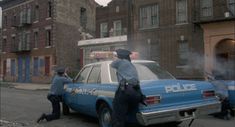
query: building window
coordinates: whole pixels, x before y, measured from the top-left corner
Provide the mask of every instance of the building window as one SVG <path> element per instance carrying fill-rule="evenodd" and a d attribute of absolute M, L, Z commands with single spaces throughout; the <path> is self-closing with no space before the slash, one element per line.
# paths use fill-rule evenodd
<path fill-rule="evenodd" d="M 176 23 L 179 24 L 183 23 L 187 23 L 187 0 L 177 0 L 176 3 Z"/>
<path fill-rule="evenodd" d="M 200 5 L 201 9 L 200 7 L 201 13 L 201 17 L 209 17 L 213 15 L 213 5 L 212 0 L 200 0 L 200 3 L 201 7 Z"/>
<path fill-rule="evenodd" d="M 15 59 L 11 59 L 11 76 L 15 76 L 16 74 L 16 63 Z"/>
<path fill-rule="evenodd" d="M 4 16 L 4 21 L 3 19 L 4 22 L 4 24 L 7 28 L 7 23 L 8 25 L 7 20 L 7 16 Z"/>
<path fill-rule="evenodd" d="M 6 52 L 7 50 L 7 39 L 3 39 L 3 46 L 2 44 L 3 48 L 2 47 L 3 52 Z"/>
<path fill-rule="evenodd" d="M 11 26 L 16 26 L 17 21 L 16 16 L 15 14 L 12 19 L 12 23 Z"/>
<path fill-rule="evenodd" d="M 114 21 L 113 25 L 114 23 L 114 36 L 120 36 L 122 33 L 122 25 L 121 20 L 117 20 L 119 21 Z"/>
<path fill-rule="evenodd" d="M 101 23 L 100 26 L 100 36 L 101 38 L 106 37 L 108 37 L 108 24 L 106 23 Z"/>
<path fill-rule="evenodd" d="M 234 17 L 235 13 L 235 0 L 227 0 L 228 10 L 229 8 L 230 14 L 231 12 Z"/>
<path fill-rule="evenodd" d="M 16 51 L 17 48 L 15 36 L 12 36 L 12 40 L 11 44 L 12 42 L 11 47 L 12 51 Z"/>
<path fill-rule="evenodd" d="M 39 76 L 39 66 L 40 62 L 39 64 L 39 58 L 38 57 L 34 57 L 33 70 L 33 75 L 35 76 Z"/>
<path fill-rule="evenodd" d="M 116 6 L 116 13 L 119 13 L 120 9 L 119 6 Z"/>
<path fill-rule="evenodd" d="M 38 21 L 39 19 L 39 5 L 35 5 L 34 16 L 34 21 Z"/>
<path fill-rule="evenodd" d="M 150 5 L 152 6 L 148 6 L 142 7 L 140 9 L 140 28 L 155 28 L 159 26 L 159 18 L 158 5 Z"/>
<path fill-rule="evenodd" d="M 36 32 L 38 31 L 34 32 L 34 48 L 38 48 L 38 32 Z"/>
<path fill-rule="evenodd" d="M 51 30 L 46 30 L 46 46 L 51 46 Z"/>
<path fill-rule="evenodd" d="M 87 19 L 86 8 L 83 8 L 83 6 L 80 10 L 80 20 L 81 26 L 85 29 L 86 29 Z"/>
<path fill-rule="evenodd" d="M 52 2 L 50 0 L 48 3 L 48 17 L 52 17 Z"/>
<path fill-rule="evenodd" d="M 178 52 L 179 60 L 178 58 L 179 61 L 178 62 L 179 66 L 184 66 L 188 64 L 189 49 L 189 45 L 187 40 L 182 40 L 184 41 L 178 41 Z"/>

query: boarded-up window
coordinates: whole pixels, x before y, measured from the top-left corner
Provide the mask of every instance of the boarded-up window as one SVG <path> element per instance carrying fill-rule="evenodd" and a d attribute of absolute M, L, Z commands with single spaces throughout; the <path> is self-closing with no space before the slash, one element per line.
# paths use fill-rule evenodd
<path fill-rule="evenodd" d="M 209 17 L 213 15 L 213 4 L 212 0 L 200 0 L 201 17 Z"/>
<path fill-rule="evenodd" d="M 140 28 L 155 28 L 159 26 L 159 18 L 158 5 L 152 5 L 148 6 L 142 7 L 140 9 Z"/>
<path fill-rule="evenodd" d="M 45 57 L 45 75 L 48 76 L 49 76 L 50 72 L 50 57 Z"/>
<path fill-rule="evenodd" d="M 179 66 L 183 66 L 188 64 L 189 50 L 189 45 L 187 40 L 183 40 L 185 41 L 178 41 L 178 51 L 179 61 L 178 62 Z"/>
<path fill-rule="evenodd" d="M 34 76 L 38 76 L 39 74 L 39 58 L 38 57 L 34 57 L 33 66 L 33 74 Z"/>
<path fill-rule="evenodd" d="M 182 23 L 186 23 L 187 21 L 187 0 L 177 0 L 176 3 L 176 22 L 177 24 Z"/>

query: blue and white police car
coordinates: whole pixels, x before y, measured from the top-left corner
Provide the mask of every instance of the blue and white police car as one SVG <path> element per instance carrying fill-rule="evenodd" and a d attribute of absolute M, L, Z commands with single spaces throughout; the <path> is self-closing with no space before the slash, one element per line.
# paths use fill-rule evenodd
<path fill-rule="evenodd" d="M 156 62 L 143 60 L 132 60 L 138 72 L 142 92 L 146 97 L 147 106 L 140 104 L 139 106 L 139 110 L 135 112 L 130 112 L 127 116 L 127 122 L 135 122 L 144 126 L 162 123 L 169 123 L 178 124 L 183 121 L 198 118 L 199 116 L 213 113 L 220 112 L 221 106 L 220 102 L 215 96 L 215 89 L 211 83 L 202 81 L 195 81 L 177 80 L 168 72 L 160 68 Z M 63 97 L 64 99 L 64 103 L 63 108 L 65 113 L 68 113 L 68 109 L 72 109 L 81 113 L 99 118 L 99 123 L 101 127 L 111 127 L 111 123 L 112 101 L 118 86 L 117 78 L 114 69 L 110 65 L 112 61 L 104 61 L 86 65 L 77 75 L 73 84 L 66 84 L 64 88 L 65 92 Z"/>

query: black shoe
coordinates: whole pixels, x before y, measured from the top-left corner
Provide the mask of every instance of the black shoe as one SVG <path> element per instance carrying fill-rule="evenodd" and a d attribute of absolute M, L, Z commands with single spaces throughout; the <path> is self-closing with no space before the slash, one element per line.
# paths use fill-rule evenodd
<path fill-rule="evenodd" d="M 37 124 L 38 123 L 44 119 L 45 119 L 46 114 L 45 116 L 44 112 L 37 120 Z"/>

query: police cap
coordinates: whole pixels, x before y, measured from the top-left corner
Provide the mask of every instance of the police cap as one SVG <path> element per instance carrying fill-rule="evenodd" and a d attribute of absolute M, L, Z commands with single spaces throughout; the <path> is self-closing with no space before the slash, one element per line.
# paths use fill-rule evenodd
<path fill-rule="evenodd" d="M 65 68 L 63 67 L 58 67 L 56 70 L 57 73 L 64 73 L 65 72 Z"/>
<path fill-rule="evenodd" d="M 132 53 L 128 50 L 124 49 L 117 49 L 116 52 L 118 57 L 126 57 L 130 55 Z"/>

